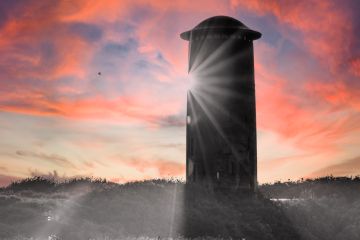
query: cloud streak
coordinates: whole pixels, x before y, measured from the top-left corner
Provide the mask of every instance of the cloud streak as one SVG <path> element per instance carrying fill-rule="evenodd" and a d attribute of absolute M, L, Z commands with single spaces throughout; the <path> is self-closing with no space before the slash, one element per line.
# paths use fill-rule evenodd
<path fill-rule="evenodd" d="M 16 150 L 16 155 L 23 157 L 30 158 L 34 158 L 46 161 L 62 167 L 69 168 L 77 168 L 73 163 L 66 158 L 60 155 L 56 154 L 48 154 L 39 152 L 25 151 L 18 150 L 17 152 Z"/>
<path fill-rule="evenodd" d="M 309 177 L 313 177 L 330 176 L 330 175 L 337 176 L 356 176 L 360 175 L 360 157 L 355 157 L 355 158 L 344 160 L 342 162 L 325 167 L 314 172 L 310 174 L 309 173 Z"/>

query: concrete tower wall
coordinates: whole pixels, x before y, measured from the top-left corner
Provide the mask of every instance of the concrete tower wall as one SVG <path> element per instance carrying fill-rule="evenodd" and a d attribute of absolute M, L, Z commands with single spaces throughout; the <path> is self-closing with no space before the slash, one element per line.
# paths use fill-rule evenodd
<path fill-rule="evenodd" d="M 217 27 L 216 31 L 193 31 L 189 37 L 189 70 L 194 82 L 193 87 L 188 91 L 187 136 L 187 159 L 186 176 L 188 182 L 197 182 L 212 186 L 221 186 L 250 189 L 256 189 L 257 177 L 256 134 L 256 117 L 253 49 L 252 39 L 240 31 L 221 31 Z"/>

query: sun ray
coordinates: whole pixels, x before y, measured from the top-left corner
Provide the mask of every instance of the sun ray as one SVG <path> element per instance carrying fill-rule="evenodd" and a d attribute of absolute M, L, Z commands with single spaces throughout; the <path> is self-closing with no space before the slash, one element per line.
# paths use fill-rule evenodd
<path fill-rule="evenodd" d="M 197 57 L 200 55 L 197 55 L 194 61 L 193 68 L 192 66 L 191 71 L 196 72 L 205 72 L 202 70 L 207 69 L 208 71 L 208 67 L 210 64 L 212 68 L 218 66 L 216 65 L 221 64 L 220 62 L 216 62 L 216 61 L 219 57 L 225 50 L 227 48 L 232 44 L 233 39 L 229 38 L 230 39 L 227 39 L 213 52 L 204 60 L 202 61 Z M 205 40 L 202 40 L 202 43 L 198 52 L 198 53 L 205 52 L 207 51 L 200 51 L 204 48 L 205 44 L 203 44 Z M 226 62 L 231 61 L 233 61 L 234 57 L 227 59 Z M 208 34 L 208 32 L 206 32 L 206 37 Z M 204 39 L 206 38 L 205 36 Z"/>
<path fill-rule="evenodd" d="M 198 121 L 199 117 L 196 112 L 192 112 L 194 115 L 195 122 L 192 125 L 196 132 L 196 135 L 195 135 L 199 143 L 199 148 L 202 158 L 201 160 L 203 165 L 204 166 L 206 171 L 209 172 L 210 170 L 208 165 L 207 164 L 205 152 L 205 148 L 203 140 L 203 136 L 200 129 L 199 130 L 199 126 L 197 123 L 197 119 Z M 194 106 L 193 98 L 190 97 L 189 101 L 192 109 L 195 109 Z M 211 185 L 209 185 L 210 189 L 212 189 L 212 181 L 209 181 L 209 178 L 206 182 Z M 190 96 L 195 96 L 191 93 L 190 91 Z M 208 178 L 211 176 L 207 175 L 205 176 Z"/>

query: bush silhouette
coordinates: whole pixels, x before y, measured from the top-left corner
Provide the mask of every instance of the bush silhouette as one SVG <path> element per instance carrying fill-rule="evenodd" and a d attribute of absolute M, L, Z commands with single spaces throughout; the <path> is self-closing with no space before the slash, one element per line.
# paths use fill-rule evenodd
<path fill-rule="evenodd" d="M 206 236 L 240 239 L 353 239 L 360 239 L 360 192 L 360 177 L 337 177 L 329 176 L 323 178 L 281 182 L 259 186 L 259 193 L 255 195 L 245 193 L 217 190 L 213 191 L 195 184 L 186 185 L 179 181 L 158 179 L 121 184 L 110 183 L 103 179 L 85 178 L 70 179 L 62 182 L 36 177 L 15 182 L 0 190 L 0 239 L 22 239 L 26 238 L 47 239 L 50 235 L 57 236 L 61 239 L 123 239 L 142 236 L 151 237 L 195 237 Z M 294 199 L 283 201 L 272 201 L 271 198 L 280 199 Z"/>

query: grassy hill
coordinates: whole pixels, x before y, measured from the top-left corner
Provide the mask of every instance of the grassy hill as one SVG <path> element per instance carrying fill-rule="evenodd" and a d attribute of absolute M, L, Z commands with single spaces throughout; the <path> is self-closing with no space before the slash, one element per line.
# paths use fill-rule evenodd
<path fill-rule="evenodd" d="M 100 179 L 75 179 L 60 183 L 39 177 L 35 177 L 16 182 L 0 190 L 0 239 L 135 239 L 164 239 L 168 238 L 181 239 L 187 238 L 210 239 L 277 239 L 342 239 L 360 239 L 360 178 L 338 178 L 330 177 L 294 182 L 287 182 L 261 185 L 256 195 L 230 191 L 214 192 L 196 185 L 186 185 L 182 182 L 162 180 L 155 180 L 131 183 L 121 185 L 107 182 Z"/>

